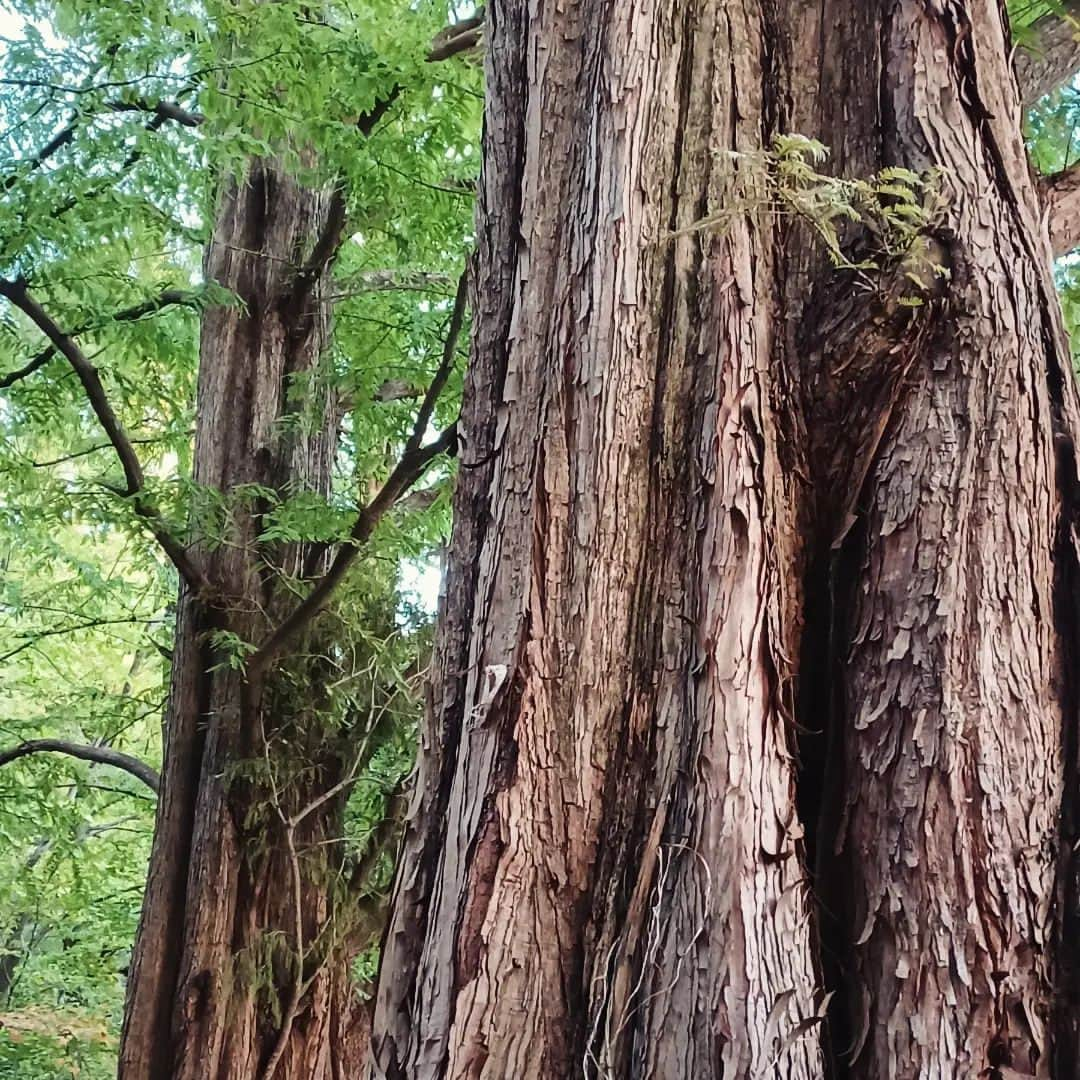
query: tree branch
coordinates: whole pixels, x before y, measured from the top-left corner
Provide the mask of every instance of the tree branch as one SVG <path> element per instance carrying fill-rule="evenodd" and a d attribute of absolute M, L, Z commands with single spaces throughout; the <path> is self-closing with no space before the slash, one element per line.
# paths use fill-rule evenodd
<path fill-rule="evenodd" d="M 291 301 L 294 312 L 299 313 L 304 309 L 316 281 L 335 257 L 340 247 L 346 222 L 347 202 L 344 190 L 338 184 L 331 192 L 326 222 L 304 266 L 298 271 L 293 285 Z"/>
<path fill-rule="evenodd" d="M 456 444 L 457 428 L 456 421 L 431 443 L 404 454 L 376 496 L 361 510 L 346 542 L 341 547 L 326 573 L 307 596 L 269 635 L 250 658 L 249 670 L 254 673 L 264 670 L 286 644 L 296 636 L 323 608 L 363 546 L 370 538 L 382 518 L 423 474 L 434 459 L 451 449 Z"/>
<path fill-rule="evenodd" d="M 250 658 L 249 667 L 254 673 L 264 669 L 288 642 L 308 624 L 325 605 L 357 555 L 384 516 L 424 473 L 433 460 L 456 446 L 457 428 L 456 421 L 427 446 L 422 444 L 437 402 L 452 369 L 468 302 L 468 269 L 460 277 L 444 343 L 442 360 L 420 406 L 400 460 L 378 493 L 360 512 L 346 543 L 341 547 L 326 573 L 297 607 L 268 637 Z"/>
<path fill-rule="evenodd" d="M 134 447 L 111 406 L 96 368 L 71 336 L 64 333 L 29 292 L 24 281 L 0 280 L 0 293 L 25 314 L 49 340 L 56 351 L 66 358 L 82 384 L 94 413 L 116 451 L 125 475 L 126 487 L 121 493 L 131 500 L 136 513 L 147 522 L 154 537 L 190 587 L 198 593 L 206 594 L 208 583 L 183 546 L 168 530 L 159 512 L 145 495 L 145 478 Z"/>
<path fill-rule="evenodd" d="M 21 380 L 30 376 L 46 364 L 57 352 L 51 345 L 39 352 L 20 368 L 0 377 L 0 389 L 6 388 Z"/>
<path fill-rule="evenodd" d="M 356 125 L 358 129 L 365 138 L 370 136 L 378 123 L 388 111 L 401 94 L 402 88 L 398 85 L 394 85 L 384 98 L 379 99 L 368 112 L 359 118 Z"/>
<path fill-rule="evenodd" d="M 1037 20 L 1028 30 L 1033 39 L 1031 44 L 1019 47 L 1014 54 L 1014 66 L 1024 106 L 1028 108 L 1041 98 L 1064 85 L 1080 68 L 1080 0 L 1070 0 L 1064 6 L 1064 14 L 1048 14 Z"/>
<path fill-rule="evenodd" d="M 57 753 L 98 764 L 108 765 L 122 770 L 141 781 L 156 793 L 160 787 L 159 775 L 155 770 L 140 759 L 109 747 L 75 743 L 57 739 L 36 739 L 24 742 L 6 751 L 0 752 L 0 767 L 27 756 L 40 753 Z"/>
<path fill-rule="evenodd" d="M 18 162 L 15 169 L 0 182 L 0 192 L 5 193 L 17 184 L 25 175 L 38 169 L 62 148 L 72 141 L 80 120 L 80 114 L 76 113 L 63 128 L 38 151 L 31 158 Z"/>
<path fill-rule="evenodd" d="M 484 29 L 484 11 L 481 7 L 475 15 L 445 28 L 434 39 L 426 59 L 430 62 L 439 62 L 477 47 L 482 40 Z"/>
<path fill-rule="evenodd" d="M 111 322 L 132 322 L 170 306 L 200 307 L 201 293 L 175 289 L 165 289 L 155 297 L 116 312 L 103 322 L 82 325 L 69 332 L 68 337 L 75 337 L 87 332 L 100 328 Z M 29 376 L 46 364 L 57 352 L 55 346 L 51 345 L 35 355 L 24 367 L 0 377 L 0 389 L 5 388 Z"/>
<path fill-rule="evenodd" d="M 467 266 L 459 278 L 453 307 L 444 343 L 442 359 L 416 416 L 412 434 L 405 447 L 405 455 L 416 452 L 420 447 L 430 422 L 435 406 L 453 367 L 458 342 L 461 332 L 468 301 L 468 271 Z"/>
<path fill-rule="evenodd" d="M 115 190 L 119 176 L 127 173 L 143 156 L 143 151 L 136 145 L 125 157 L 116 173 L 108 181 L 84 193 L 81 199 L 93 199 L 108 191 Z M 156 112 L 142 128 L 147 132 L 155 132 L 159 130 L 168 122 L 168 118 L 163 114 Z M 76 197 L 69 197 L 57 207 L 54 213 L 55 217 L 63 216 L 79 204 L 81 200 Z"/>
<path fill-rule="evenodd" d="M 0 193 L 5 193 L 17 184 L 25 175 L 38 169 L 61 149 L 72 141 L 85 117 L 85 113 L 75 112 L 66 125 L 33 156 L 17 163 L 15 170 L 0 181 Z M 163 101 L 153 102 L 143 99 L 134 99 L 130 101 L 115 101 L 106 103 L 105 108 L 112 112 L 140 112 L 152 114 L 159 121 L 154 130 L 168 120 L 186 127 L 197 127 L 206 120 L 202 114 L 188 111 L 174 101 Z"/>
<path fill-rule="evenodd" d="M 369 293 L 393 291 L 412 292 L 435 292 L 445 296 L 454 279 L 445 273 L 414 270 L 377 269 L 360 272 L 350 277 L 336 282 L 341 291 L 333 293 L 325 299 L 338 300 Z"/>
<path fill-rule="evenodd" d="M 31 461 L 31 467 L 38 469 L 52 467 L 85 457 L 103 450 L 109 450 L 113 448 L 110 442 L 96 444 L 60 457 L 42 461 Z M 166 438 L 160 437 L 131 438 L 132 445 L 149 445 L 163 442 Z"/>
<path fill-rule="evenodd" d="M 139 98 L 135 99 L 109 102 L 106 107 L 112 112 L 140 112 L 153 114 L 165 121 L 172 121 L 188 128 L 198 127 L 206 121 L 203 114 L 186 110 L 176 102 L 163 100 L 154 102 Z"/>
<path fill-rule="evenodd" d="M 1058 258 L 1080 247 L 1080 162 L 1059 173 L 1041 178 L 1040 186 L 1053 255 Z"/>
<path fill-rule="evenodd" d="M 343 238 L 347 217 L 347 201 L 345 189 L 338 182 L 331 191 L 326 223 L 303 267 L 297 273 L 292 292 L 292 303 L 295 311 L 299 312 L 304 308 L 315 282 L 337 255 Z M 385 97 L 376 101 L 371 110 L 357 120 L 356 126 L 365 137 L 369 136 L 378 122 L 389 109 L 400 94 L 401 88 L 395 85 Z"/>
<path fill-rule="evenodd" d="M 109 619 L 93 619 L 70 625 L 37 631 L 29 633 L 29 639 L 0 655 L 0 663 L 5 662 L 22 652 L 35 646 L 44 638 L 78 632 L 82 630 L 93 629 L 103 626 L 116 625 L 129 625 L 142 622 L 145 620 L 131 616 Z M 27 636 L 24 632 L 17 636 Z"/>

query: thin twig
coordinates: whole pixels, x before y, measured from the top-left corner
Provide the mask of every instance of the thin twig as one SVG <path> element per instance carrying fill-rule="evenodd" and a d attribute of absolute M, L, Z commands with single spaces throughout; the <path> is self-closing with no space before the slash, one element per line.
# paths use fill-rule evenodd
<path fill-rule="evenodd" d="M 68 634 L 109 625 L 128 625 L 145 622 L 141 618 L 129 616 L 118 618 L 92 619 L 68 626 L 58 627 L 33 632 L 30 639 L 0 655 L 0 663 L 5 662 L 24 651 L 33 647 L 46 637 Z"/>
<path fill-rule="evenodd" d="M 31 461 L 31 466 L 37 469 L 51 467 L 70 462 L 103 450 L 112 449 L 112 444 L 107 442 L 96 444 L 91 446 L 54 459 L 43 461 Z M 157 437 L 131 438 L 132 445 L 150 445 L 166 441 L 167 437 L 161 436 Z"/>

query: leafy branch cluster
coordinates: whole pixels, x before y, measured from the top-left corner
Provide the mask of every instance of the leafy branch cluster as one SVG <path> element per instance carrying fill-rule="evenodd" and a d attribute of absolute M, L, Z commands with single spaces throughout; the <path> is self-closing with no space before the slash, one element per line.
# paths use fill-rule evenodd
<path fill-rule="evenodd" d="M 775 135 L 769 148 L 756 151 L 723 151 L 731 167 L 728 187 L 720 210 L 671 235 L 678 236 L 711 229 L 723 232 L 743 216 L 763 213 L 796 219 L 811 229 L 836 270 L 850 272 L 861 286 L 873 291 L 880 286 L 874 277 L 899 269 L 916 291 L 900 299 L 900 304 L 919 307 L 934 278 L 947 276 L 948 270 L 934 258 L 927 236 L 938 223 L 944 204 L 941 172 L 935 169 L 923 175 L 899 166 L 886 168 L 870 178 L 841 178 L 821 172 L 818 167 L 828 159 L 828 149 L 820 141 L 798 134 Z"/>
<path fill-rule="evenodd" d="M 414 5 L 283 2 L 156 0 L 12 1 L 0 94 L 0 459 L 0 848 L 0 1012 L 15 1017 L 36 1009 L 81 1045 L 66 1055 L 88 1076 L 109 1076 L 152 828 L 178 573 L 202 588 L 206 553 L 236 542 L 238 518 L 258 519 L 248 559 L 274 578 L 276 642 L 246 640 L 229 622 L 208 642 L 219 663 L 238 671 L 273 666 L 274 693 L 295 692 L 297 725 L 265 731 L 275 771 L 268 776 L 257 747 L 232 778 L 256 791 L 251 805 L 281 854 L 286 824 L 339 783 L 341 833 L 335 845 L 315 845 L 296 824 L 296 855 L 304 882 L 326 880 L 334 912 L 320 932 L 297 942 L 289 926 L 274 951 L 287 972 L 298 953 L 308 978 L 347 936 L 364 950 L 377 921 L 395 838 L 398 784 L 410 767 L 418 707 L 414 683 L 426 653 L 429 611 L 417 622 L 402 608 L 402 562 L 427 558 L 447 535 L 449 482 L 467 325 L 461 264 L 470 243 L 482 95 L 474 65 L 428 61 L 476 46 L 481 19 L 439 38 L 453 14 L 441 0 Z M 335 226 L 287 267 L 304 299 L 303 316 L 332 304 L 335 333 L 320 365 L 290 381 L 281 438 L 298 437 L 328 395 L 341 417 L 332 489 L 324 495 L 263 488 L 223 490 L 195 481 L 192 438 L 200 325 L 206 310 L 238 302 L 203 276 L 202 256 L 223 178 L 243 172 L 252 156 L 273 156 L 303 181 L 336 191 Z M 0 1034 L 0 1071 L 36 1079 L 62 1056 L 44 1033 Z M 314 265 L 333 259 L 333 282 L 318 294 L 302 288 Z M 311 549 L 310 573 L 285 574 L 280 550 Z M 319 669 L 329 690 L 317 703 L 301 691 L 301 669 Z M 111 1033 L 92 1048 L 69 1013 Z M 333 776 L 316 768 L 325 750 L 337 754 L 344 770 Z M 347 573 L 363 554 L 364 574 Z"/>

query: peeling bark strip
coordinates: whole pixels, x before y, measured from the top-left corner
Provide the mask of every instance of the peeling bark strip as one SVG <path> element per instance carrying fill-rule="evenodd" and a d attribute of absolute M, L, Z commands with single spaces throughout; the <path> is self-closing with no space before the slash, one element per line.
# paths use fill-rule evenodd
<path fill-rule="evenodd" d="M 473 363 L 463 424 L 463 475 L 431 713 L 384 955 L 373 1045 L 376 1075 L 394 1077 L 617 1076 L 822 1075 L 811 939 L 786 711 L 799 591 L 780 579 L 798 561 L 797 538 L 783 513 L 772 408 L 772 224 L 741 220 L 723 238 L 698 233 L 667 239 L 722 204 L 730 164 L 715 151 L 758 148 L 768 125 L 770 30 L 750 6 L 712 1 L 612 6 L 593 0 L 575 6 L 495 4 L 488 8 L 489 82 Z"/>

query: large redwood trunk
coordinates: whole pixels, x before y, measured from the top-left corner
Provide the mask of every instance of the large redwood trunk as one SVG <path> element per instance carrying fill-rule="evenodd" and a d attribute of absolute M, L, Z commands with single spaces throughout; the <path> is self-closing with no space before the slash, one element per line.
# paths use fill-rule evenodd
<path fill-rule="evenodd" d="M 373 1059 L 380 1075 L 497 1077 L 765 1075 L 776 1061 L 788 1076 L 821 1076 L 818 1031 L 790 1037 L 818 1008 L 807 888 L 794 795 L 791 658 L 797 654 L 802 556 L 774 407 L 774 242 L 768 220 L 740 219 L 726 235 L 669 236 L 722 205 L 729 166 L 717 151 L 757 148 L 774 123 L 774 28 L 748 7 L 703 1 L 646 3 L 617 11 L 598 0 L 567 8 L 503 2 L 488 7 L 489 73 L 473 363 L 464 421 L 466 435 L 432 712 L 383 961 Z"/>
<path fill-rule="evenodd" d="M 212 634 L 222 630 L 257 643 L 296 601 L 283 576 L 324 570 L 323 560 L 302 545 L 260 545 L 260 497 L 236 498 L 244 485 L 258 485 L 286 496 L 302 491 L 328 494 L 336 425 L 332 401 L 298 396 L 327 344 L 329 308 L 322 295 L 342 215 L 338 195 L 301 188 L 274 162 L 260 162 L 224 192 L 206 262 L 206 277 L 234 292 L 243 304 L 209 309 L 203 320 L 195 456 L 195 482 L 232 500 L 223 542 L 199 544 L 206 575 L 221 595 L 181 597 L 165 733 L 165 760 L 149 883 L 130 977 L 120 1073 L 124 1080 L 253 1080 L 276 1061 L 273 1077 L 314 1080 L 345 1075 L 354 1041 L 349 990 L 336 939 L 315 959 L 312 947 L 332 916 L 329 886 L 340 860 L 341 799 L 330 800 L 295 829 L 292 855 L 282 822 L 341 779 L 345 755 L 343 733 L 319 708 L 323 670 L 314 641 L 296 648 L 297 657 L 262 675 L 233 669 Z M 304 993 L 298 996 L 298 949 L 304 953 Z"/>
<path fill-rule="evenodd" d="M 1078 400 L 1050 279 L 1048 243 L 1025 157 L 1003 10 L 991 0 L 665 0 L 613 7 L 595 0 L 568 6 L 500 1 L 488 7 L 489 81 L 473 359 L 463 424 L 463 468 L 431 711 L 385 946 L 373 1045 L 377 1076 L 942 1077 L 1076 1075 L 1071 866 L 1075 765 L 1076 557 L 1073 542 Z M 941 170 L 945 202 L 927 230 L 931 254 L 951 275 L 927 281 L 923 308 L 896 305 L 903 268 L 883 265 L 878 289 L 868 294 L 814 250 L 809 230 L 748 210 L 718 229 L 673 234 L 731 204 L 727 150 L 756 150 L 787 129 L 832 145 L 834 170 L 863 178 L 888 165 Z M 814 867 L 804 868 L 801 814 L 810 830 Z M 824 1024 L 824 992 L 837 992 Z"/>
<path fill-rule="evenodd" d="M 848 1022 L 838 1049 L 850 1048 L 853 1076 L 976 1076 L 1006 1065 L 1025 1075 L 1049 1076 L 1055 971 L 1054 904 L 1064 766 L 1061 750 L 1075 723 L 1074 516 L 1077 395 L 1050 274 L 1050 255 L 1026 159 L 1003 11 L 992 1 L 826 3 L 815 25 L 797 35 L 800 64 L 819 74 L 818 104 L 802 120 L 835 149 L 835 169 L 862 177 L 888 165 L 941 170 L 946 206 L 929 237 L 936 257 L 951 271 L 932 302 L 884 335 L 860 330 L 882 316 L 880 302 L 853 299 L 850 283 L 817 281 L 818 302 L 805 315 L 802 381 L 808 390 L 820 517 L 816 526 L 835 584 L 827 623 L 833 667 L 804 676 L 830 680 L 834 746 L 843 763 L 826 798 L 836 801 L 835 831 L 821 837 L 821 881 L 844 883 L 828 891 L 837 926 L 824 922 L 826 940 L 844 957 L 835 975 Z M 808 32 L 821 37 L 812 54 L 805 44 Z M 1064 1063 L 1053 1075 L 1075 1076 Z"/>

